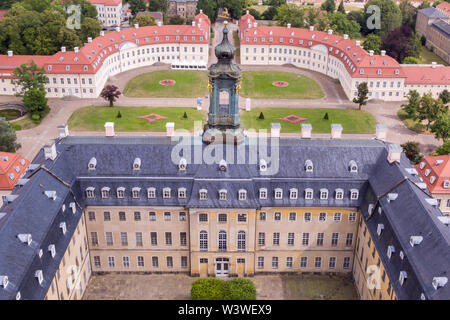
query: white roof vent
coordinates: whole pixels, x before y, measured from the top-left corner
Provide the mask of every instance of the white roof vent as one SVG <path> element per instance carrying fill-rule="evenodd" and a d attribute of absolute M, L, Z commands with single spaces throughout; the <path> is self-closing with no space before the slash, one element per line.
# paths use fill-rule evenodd
<path fill-rule="evenodd" d="M 305 168 L 306 172 L 313 172 L 313 162 L 310 160 L 306 160 L 305 163 Z"/>
<path fill-rule="evenodd" d="M 436 290 L 441 287 L 446 286 L 444 285 L 448 282 L 448 278 L 446 277 L 434 277 L 432 281 L 432 284 L 435 289 Z"/>
<path fill-rule="evenodd" d="M 56 200 L 57 196 L 56 191 L 45 191 L 44 193 L 49 199 Z"/>
<path fill-rule="evenodd" d="M 447 226 L 449 226 L 450 224 L 450 216 L 439 216 L 437 217 L 440 221 L 440 222 Z"/>
<path fill-rule="evenodd" d="M 377 229 L 377 233 L 379 237 L 384 229 L 384 224 L 378 224 Z"/>
<path fill-rule="evenodd" d="M 220 160 L 219 165 L 219 170 L 221 171 L 225 171 L 223 172 L 227 171 L 227 164 L 225 160 Z"/>
<path fill-rule="evenodd" d="M 260 171 L 267 171 L 267 163 L 265 159 L 260 159 L 259 163 L 259 167 Z"/>
<path fill-rule="evenodd" d="M 56 254 L 56 249 L 54 244 L 52 244 L 48 246 L 48 251 L 50 251 L 52 258 L 54 258 Z"/>
<path fill-rule="evenodd" d="M 421 182 L 417 182 L 415 183 L 420 189 L 425 190 L 427 189 L 427 187 L 426 183 Z"/>
<path fill-rule="evenodd" d="M 388 258 L 391 258 L 392 254 L 395 253 L 395 247 L 391 245 L 388 246 L 387 254 Z"/>
<path fill-rule="evenodd" d="M 417 176 L 418 174 L 417 170 L 414 168 L 405 168 L 405 169 L 410 175 Z"/>
<path fill-rule="evenodd" d="M 32 235 L 30 234 L 18 234 L 18 236 L 17 236 L 19 240 L 23 243 L 27 244 L 28 246 L 31 245 L 32 241 Z"/>
<path fill-rule="evenodd" d="M 399 279 L 400 285 L 403 285 L 404 281 L 407 279 L 407 275 L 406 271 L 400 271 Z"/>
<path fill-rule="evenodd" d="M 9 277 L 5 275 L 1 275 L 0 278 L 0 286 L 5 289 L 8 285 L 9 281 L 8 278 Z"/>
<path fill-rule="evenodd" d="M 437 199 L 431 198 L 426 198 L 425 201 L 433 207 L 437 208 L 438 204 L 438 203 Z"/>
<path fill-rule="evenodd" d="M 75 214 L 76 212 L 76 207 L 75 202 L 71 202 L 69 205 L 69 206 L 72 210 L 72 213 Z"/>
<path fill-rule="evenodd" d="M 388 202 L 390 202 L 396 200 L 398 197 L 398 193 L 389 193 L 388 196 Z"/>
<path fill-rule="evenodd" d="M 37 270 L 35 273 L 35 277 L 36 277 L 40 285 L 41 283 L 42 285 L 43 279 L 43 271 L 41 270 Z"/>
<path fill-rule="evenodd" d="M 67 231 L 66 223 L 65 222 L 61 222 L 59 226 L 62 230 L 63 234 L 65 235 Z"/>
<path fill-rule="evenodd" d="M 423 240 L 423 237 L 421 236 L 411 236 L 410 239 L 410 244 L 413 248 L 416 245 L 420 244 Z"/>
<path fill-rule="evenodd" d="M 140 170 L 141 164 L 141 159 L 139 158 L 135 158 L 133 165 L 133 170 Z"/>
<path fill-rule="evenodd" d="M 180 171 L 185 171 L 187 167 L 187 160 L 185 158 L 181 158 L 179 162 L 179 166 L 178 167 Z"/>
<path fill-rule="evenodd" d="M 443 163 L 444 161 L 440 159 L 441 160 L 436 160 L 435 162 L 435 166 L 437 166 Z"/>
<path fill-rule="evenodd" d="M 350 172 L 354 173 L 357 172 L 358 172 L 358 167 L 356 163 L 356 161 L 352 160 L 349 163 L 349 168 Z"/>
<path fill-rule="evenodd" d="M 88 170 L 94 170 L 96 169 L 97 161 L 95 157 L 92 157 L 89 162 L 88 165 Z"/>

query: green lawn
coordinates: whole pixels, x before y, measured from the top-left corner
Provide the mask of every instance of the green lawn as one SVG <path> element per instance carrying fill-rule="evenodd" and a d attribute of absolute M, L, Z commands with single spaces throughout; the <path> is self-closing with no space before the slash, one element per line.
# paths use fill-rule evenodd
<path fill-rule="evenodd" d="M 68 123 L 70 130 L 79 131 L 103 131 L 105 122 L 115 122 L 115 131 L 165 131 L 167 122 L 175 122 L 175 129 L 181 129 L 192 130 L 194 126 L 194 121 L 202 121 L 205 117 L 203 111 L 198 111 L 192 108 L 166 107 L 155 108 L 151 107 L 109 107 L 92 106 L 79 109 L 74 112 L 69 119 Z M 136 119 L 138 117 L 147 115 L 153 113 L 169 118 L 150 123 L 142 119 Z M 119 110 L 122 116 L 122 118 L 116 118 Z M 184 112 L 187 112 L 188 119 L 183 118 Z"/>
<path fill-rule="evenodd" d="M 324 97 L 323 91 L 320 85 L 315 81 L 307 77 L 293 73 L 268 71 L 244 71 L 242 74 L 242 89 L 240 93 L 240 96 L 261 99 L 267 98 L 282 99 L 318 99 Z M 290 84 L 286 87 L 275 87 L 272 83 L 276 81 L 285 81 Z"/>
<path fill-rule="evenodd" d="M 367 112 L 363 110 L 343 109 L 315 108 L 256 108 L 249 111 L 242 111 L 241 116 L 241 122 L 246 129 L 256 129 L 254 130 L 265 129 L 270 130 L 270 123 L 281 123 L 281 132 L 300 132 L 301 128 L 300 123 L 294 124 L 277 119 L 290 115 L 294 115 L 310 119 L 302 123 L 311 123 L 313 132 L 318 133 L 327 133 L 331 132 L 331 124 L 341 124 L 343 127 L 343 133 L 348 133 L 352 134 L 361 133 L 375 133 L 376 120 Z M 325 113 L 328 113 L 329 120 L 323 120 Z M 264 120 L 258 119 L 261 112 L 263 112 Z"/>
<path fill-rule="evenodd" d="M 300 276 L 283 276 L 282 279 L 283 290 L 285 299 L 292 300 L 357 300 L 358 296 L 353 281 L 347 277 L 342 276 L 308 275 L 304 275 Z"/>
<path fill-rule="evenodd" d="M 142 74 L 130 80 L 127 85 L 124 91 L 124 96 L 135 97 L 176 98 L 192 98 L 201 97 L 208 93 L 207 85 L 208 80 L 206 71 L 190 71 L 164 70 Z M 175 80 L 177 84 L 166 86 L 159 84 L 159 82 L 163 80 Z"/>
<path fill-rule="evenodd" d="M 408 117 L 407 113 L 401 109 L 397 112 L 398 117 L 401 119 L 403 123 L 408 129 L 417 133 L 425 133 L 426 129 L 426 126 L 421 123 L 417 120 L 414 120 Z"/>
<path fill-rule="evenodd" d="M 431 64 L 433 62 L 447 66 L 448 64 L 442 59 L 433 52 L 429 50 L 424 46 L 423 46 L 421 50 L 420 57 L 421 63 L 427 64 Z"/>
<path fill-rule="evenodd" d="M 260 13 L 261 14 L 262 14 L 270 7 L 267 5 L 253 5 L 249 8 L 254 9 Z"/>
<path fill-rule="evenodd" d="M 5 118 L 5 120 L 9 121 L 20 117 L 21 116 L 21 112 L 19 110 L 11 109 L 6 109 L 4 110 L 0 110 L 0 117 Z"/>

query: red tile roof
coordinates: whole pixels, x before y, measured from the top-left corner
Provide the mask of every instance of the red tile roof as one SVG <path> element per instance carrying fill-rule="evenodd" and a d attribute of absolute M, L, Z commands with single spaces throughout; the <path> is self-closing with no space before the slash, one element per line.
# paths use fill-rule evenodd
<path fill-rule="evenodd" d="M 195 17 L 196 26 L 186 25 L 181 25 L 149 26 L 136 28 L 124 29 L 119 32 L 115 31 L 96 38 L 86 44 L 76 53 L 74 51 L 58 52 L 51 56 L 37 56 L 15 55 L 11 57 L 4 55 L 0 55 L 0 78 L 10 78 L 13 70 L 17 67 L 32 60 L 40 67 L 43 67 L 48 74 L 95 74 L 102 64 L 105 59 L 110 55 L 119 51 L 121 46 L 127 43 L 140 46 L 158 43 L 201 43 L 205 44 L 209 43 L 209 31 L 210 23 L 208 18 L 205 14 L 200 14 Z"/>
<path fill-rule="evenodd" d="M 121 0 L 88 0 L 90 3 L 95 4 L 102 4 L 108 6 L 117 6 L 123 1 Z"/>
<path fill-rule="evenodd" d="M 23 175 L 28 167 L 30 162 L 24 158 L 20 154 L 14 153 L 0 152 L 0 190 L 12 190 L 19 180 Z"/>
<path fill-rule="evenodd" d="M 405 84 L 450 84 L 450 67 L 448 66 L 437 65 L 433 68 L 432 66 L 422 66 L 406 65 L 402 65 L 402 69 L 406 76 Z"/>
<path fill-rule="evenodd" d="M 450 3 L 449 3 L 445 1 L 443 1 L 443 2 L 439 4 L 436 8 L 450 16 Z"/>
<path fill-rule="evenodd" d="M 450 187 L 444 188 L 445 181 L 450 181 L 450 155 L 445 155 L 443 156 L 433 156 L 425 157 L 422 163 L 415 166 L 416 170 L 418 171 L 419 175 L 427 185 L 428 190 L 433 194 L 440 194 L 445 193 L 450 194 Z M 431 183 L 432 176 L 435 181 Z M 426 174 L 427 170 L 430 170 L 427 176 Z M 422 165 L 422 169 L 420 168 Z"/>
<path fill-rule="evenodd" d="M 1 21 L 4 17 L 7 11 L 8 10 L 0 10 L 0 19 Z"/>

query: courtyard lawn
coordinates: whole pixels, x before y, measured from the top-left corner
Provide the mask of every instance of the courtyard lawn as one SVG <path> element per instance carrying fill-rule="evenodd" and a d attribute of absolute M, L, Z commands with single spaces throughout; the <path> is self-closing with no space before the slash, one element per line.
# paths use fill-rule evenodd
<path fill-rule="evenodd" d="M 162 132 L 166 131 L 166 122 L 175 122 L 175 130 L 180 129 L 193 130 L 194 126 L 194 121 L 202 121 L 205 117 L 205 113 L 192 108 L 170 107 L 162 107 L 158 108 L 146 107 L 115 107 L 91 106 L 76 110 L 71 116 L 68 121 L 69 129 L 75 131 L 105 131 L 104 126 L 105 122 L 115 122 L 115 131 L 157 131 Z M 152 113 L 169 118 L 155 121 L 151 123 L 142 119 L 136 118 L 147 115 Z M 122 118 L 116 118 L 119 110 L 122 116 Z M 187 112 L 188 119 L 183 118 L 184 112 Z"/>
<path fill-rule="evenodd" d="M 319 108 L 256 108 L 249 111 L 242 111 L 241 116 L 241 122 L 246 129 L 256 129 L 254 130 L 265 129 L 270 130 L 270 123 L 281 123 L 281 132 L 300 132 L 301 127 L 300 123 L 293 124 L 279 119 L 291 115 L 310 119 L 301 123 L 311 123 L 313 133 L 327 133 L 331 132 L 331 124 L 341 124 L 343 127 L 343 133 L 356 134 L 367 134 L 375 132 L 376 121 L 371 114 L 363 110 Z M 264 119 L 260 121 L 259 116 L 262 111 Z M 327 112 L 330 119 L 325 120 L 324 117 Z"/>
<path fill-rule="evenodd" d="M 353 281 L 347 277 L 343 276 L 309 275 L 303 275 L 299 276 L 283 276 L 282 280 L 284 295 L 284 299 L 289 300 L 357 300 L 358 298 Z"/>
<path fill-rule="evenodd" d="M 9 121 L 15 119 L 19 118 L 21 116 L 21 112 L 19 110 L 11 109 L 6 109 L 4 110 L 0 110 L 0 117 L 5 118 L 5 120 Z"/>
<path fill-rule="evenodd" d="M 432 64 L 430 63 L 435 62 L 438 64 L 442 64 L 446 66 L 448 65 L 443 59 L 438 56 L 433 52 L 429 50 L 424 46 L 421 49 L 420 57 L 421 63 L 428 64 Z"/>
<path fill-rule="evenodd" d="M 132 97 L 143 97 L 166 98 L 191 98 L 202 97 L 208 93 L 207 84 L 208 84 L 207 71 L 191 71 L 163 70 L 142 74 L 130 80 L 127 84 L 123 92 L 125 96 Z M 174 80 L 176 84 L 166 86 L 158 83 L 163 80 Z"/>
<path fill-rule="evenodd" d="M 242 88 L 240 94 L 241 96 L 259 99 L 269 98 L 278 99 L 319 99 L 324 97 L 323 91 L 320 85 L 315 81 L 305 76 L 293 73 L 268 71 L 244 71 L 242 74 Z M 277 81 L 284 81 L 290 84 L 286 87 L 278 87 L 271 84 Z"/>

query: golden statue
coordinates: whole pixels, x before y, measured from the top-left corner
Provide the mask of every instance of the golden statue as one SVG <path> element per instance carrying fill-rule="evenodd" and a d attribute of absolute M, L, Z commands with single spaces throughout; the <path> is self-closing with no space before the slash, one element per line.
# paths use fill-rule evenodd
<path fill-rule="evenodd" d="M 209 92 L 212 93 L 213 87 L 211 82 L 209 79 L 208 86 Z"/>
<path fill-rule="evenodd" d="M 228 10 L 229 9 L 225 8 L 224 9 L 223 15 L 228 16 L 229 16 Z"/>
<path fill-rule="evenodd" d="M 239 83 L 237 86 L 236 84 L 235 90 L 238 95 L 241 88 L 241 86 Z"/>

